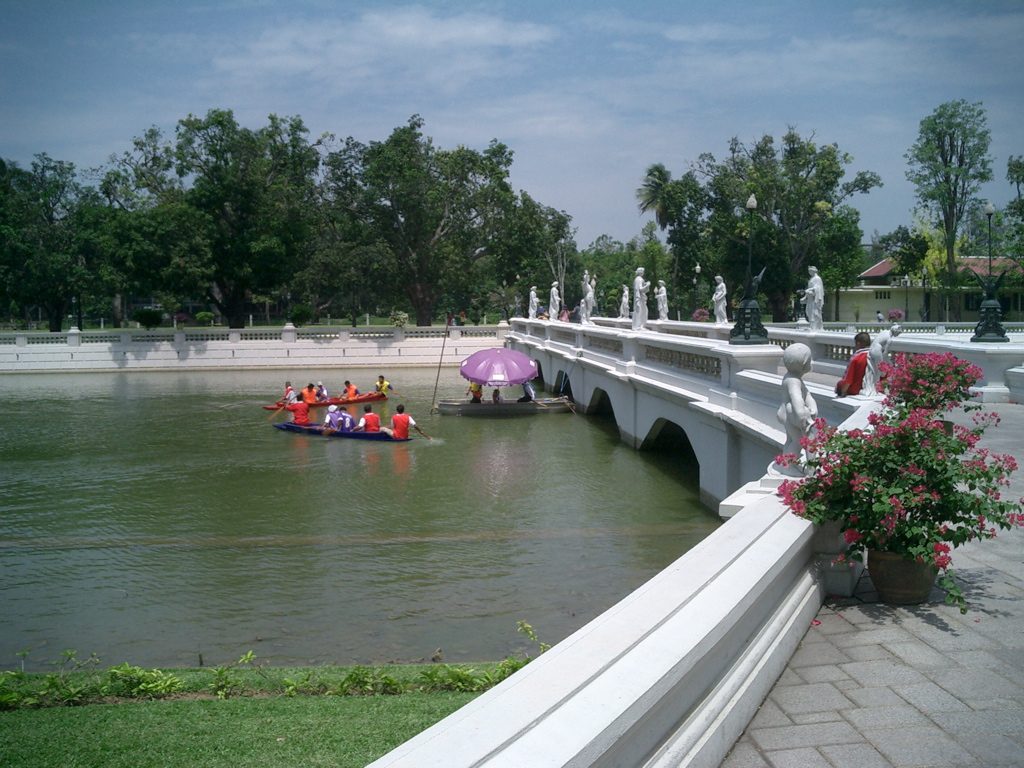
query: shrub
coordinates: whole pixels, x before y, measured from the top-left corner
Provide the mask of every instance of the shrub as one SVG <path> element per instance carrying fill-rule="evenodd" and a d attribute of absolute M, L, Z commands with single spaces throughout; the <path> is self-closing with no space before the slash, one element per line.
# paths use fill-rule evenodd
<path fill-rule="evenodd" d="M 888 312 L 887 316 L 890 321 L 895 322 L 899 322 L 903 321 L 904 317 L 904 311 L 897 309 L 893 309 Z"/>
<path fill-rule="evenodd" d="M 195 319 L 197 324 L 205 326 L 208 326 L 213 324 L 215 317 L 214 313 L 207 311 L 196 312 Z"/>
<path fill-rule="evenodd" d="M 163 317 L 162 312 L 158 310 L 142 308 L 134 311 L 130 318 L 146 329 L 151 330 L 161 325 Z"/>
<path fill-rule="evenodd" d="M 313 316 L 313 311 L 309 306 L 303 305 L 298 305 L 291 308 L 290 319 L 295 326 L 302 326 L 308 324 L 311 320 Z"/>
<path fill-rule="evenodd" d="M 692 320 L 698 322 L 708 322 L 710 319 L 710 315 L 708 310 L 704 308 L 698 308 L 693 312 L 692 316 Z"/>

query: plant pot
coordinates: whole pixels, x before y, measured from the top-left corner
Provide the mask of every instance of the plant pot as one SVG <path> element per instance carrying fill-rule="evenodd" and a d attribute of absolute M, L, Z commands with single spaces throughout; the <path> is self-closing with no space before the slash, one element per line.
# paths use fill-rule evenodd
<path fill-rule="evenodd" d="M 938 569 L 929 563 L 921 563 L 898 554 L 868 550 L 868 571 L 881 602 L 897 605 L 910 605 L 922 603 L 926 601 L 936 580 Z"/>

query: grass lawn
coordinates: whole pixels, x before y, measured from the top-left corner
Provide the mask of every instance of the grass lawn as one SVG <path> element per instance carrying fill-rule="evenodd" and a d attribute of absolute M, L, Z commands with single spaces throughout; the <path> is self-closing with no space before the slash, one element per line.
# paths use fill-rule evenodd
<path fill-rule="evenodd" d="M 148 766 L 225 766 L 303 766 L 362 767 L 474 699 L 478 693 L 437 692 L 382 696 L 311 696 L 149 701 L 0 712 L 0 765 L 24 768 L 76 768 L 83 766 L 138 768 Z"/>

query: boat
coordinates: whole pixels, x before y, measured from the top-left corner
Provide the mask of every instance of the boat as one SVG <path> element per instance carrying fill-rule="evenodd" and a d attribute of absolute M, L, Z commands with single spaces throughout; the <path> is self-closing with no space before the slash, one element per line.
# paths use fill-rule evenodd
<path fill-rule="evenodd" d="M 486 401 L 479 403 L 473 403 L 467 400 L 443 400 L 438 402 L 437 407 L 438 412 L 443 415 L 454 415 L 488 417 L 511 416 L 545 413 L 559 413 L 571 411 L 571 404 L 567 396 L 558 398 L 538 398 L 525 402 L 516 401 L 497 403 Z"/>
<path fill-rule="evenodd" d="M 387 400 L 387 396 L 378 392 L 370 392 L 372 393 L 360 394 L 352 398 L 347 399 L 336 397 L 323 401 L 310 404 L 310 408 L 317 407 L 325 407 L 331 405 L 345 406 L 350 405 L 356 405 L 368 402 Z M 284 404 L 284 400 L 279 400 L 275 405 L 264 405 L 263 408 L 269 410 L 278 410 L 282 408 Z"/>
<path fill-rule="evenodd" d="M 289 432 L 337 438 L 364 440 L 382 442 L 408 442 L 411 438 L 397 438 L 389 437 L 385 432 L 367 432 L 363 431 L 355 432 L 334 432 L 328 435 L 323 435 L 324 427 L 316 425 L 298 425 L 293 422 L 286 422 L 273 424 L 276 428 Z"/>

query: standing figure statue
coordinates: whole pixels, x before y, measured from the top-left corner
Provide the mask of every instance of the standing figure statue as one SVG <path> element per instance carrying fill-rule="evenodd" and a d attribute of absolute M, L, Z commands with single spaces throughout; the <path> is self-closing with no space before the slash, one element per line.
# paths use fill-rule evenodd
<path fill-rule="evenodd" d="M 622 286 L 623 290 L 619 310 L 619 319 L 629 319 L 630 313 L 630 301 L 629 286 L 624 284 Z"/>
<path fill-rule="evenodd" d="M 655 292 L 659 321 L 664 321 L 668 320 L 668 306 L 667 291 L 664 280 L 658 280 L 658 287 Z"/>
<path fill-rule="evenodd" d="M 715 320 L 715 324 L 722 325 L 728 323 L 727 312 L 727 288 L 721 276 L 716 276 L 715 279 L 716 284 L 714 293 L 712 297 Z"/>
<path fill-rule="evenodd" d="M 636 276 L 633 282 L 634 303 L 632 321 L 632 327 L 633 331 L 645 328 L 648 318 L 648 307 L 647 303 L 648 293 L 652 284 L 644 279 L 644 267 L 636 268 Z"/>
<path fill-rule="evenodd" d="M 579 317 L 581 325 L 589 322 L 589 305 L 587 299 L 587 294 L 590 284 L 589 272 L 585 269 L 582 281 L 582 297 L 579 306 Z"/>
<path fill-rule="evenodd" d="M 584 288 L 584 294 L 582 303 L 587 305 L 587 315 L 589 321 L 593 318 L 597 309 L 596 289 L 597 281 L 596 272 Z"/>
<path fill-rule="evenodd" d="M 528 318 L 532 320 L 537 318 L 539 305 L 539 301 L 536 290 L 536 286 L 531 286 L 529 295 Z"/>
<path fill-rule="evenodd" d="M 880 364 L 888 360 L 892 339 L 901 333 L 901 325 L 893 324 L 890 329 L 880 332 L 871 343 L 868 352 L 868 357 L 861 390 L 861 394 L 868 397 L 876 397 L 880 392 L 881 377 Z"/>
<path fill-rule="evenodd" d="M 801 438 L 813 436 L 818 412 L 816 403 L 803 380 L 803 376 L 812 370 L 812 357 L 810 347 L 801 343 L 794 343 L 787 347 L 783 354 L 783 363 L 787 372 L 782 380 L 784 399 L 777 413 L 778 420 L 785 428 L 787 438 L 782 451 L 782 455 L 794 455 L 797 459 L 786 465 L 774 463 L 770 466 L 770 472 L 799 477 L 806 475 Z"/>
<path fill-rule="evenodd" d="M 822 312 L 824 303 L 825 293 L 823 282 L 815 265 L 809 268 L 810 277 L 801 301 L 806 305 L 805 314 L 812 331 L 823 330 L 823 316 Z"/>
<path fill-rule="evenodd" d="M 551 321 L 558 319 L 560 307 L 560 300 L 558 288 L 558 282 L 557 280 L 552 283 L 549 299 L 548 316 Z"/>

